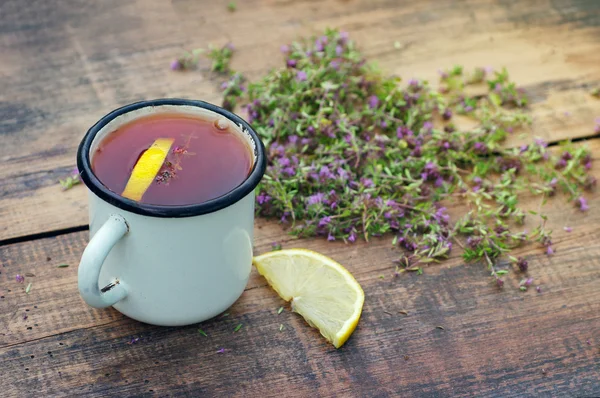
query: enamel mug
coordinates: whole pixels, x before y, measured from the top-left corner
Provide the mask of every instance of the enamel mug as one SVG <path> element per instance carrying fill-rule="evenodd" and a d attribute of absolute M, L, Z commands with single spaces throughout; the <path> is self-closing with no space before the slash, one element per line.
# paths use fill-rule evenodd
<path fill-rule="evenodd" d="M 97 308 L 113 307 L 128 317 L 150 324 L 168 326 L 186 325 L 201 322 L 217 315 L 232 305 L 243 293 L 250 274 L 253 248 L 254 190 L 264 174 L 266 163 L 263 145 L 255 132 L 243 119 L 224 109 L 201 101 L 177 99 L 162 99 L 135 103 L 118 109 L 105 116 L 88 131 L 77 150 L 77 165 L 82 179 L 88 189 L 89 203 L 90 240 L 82 256 L 78 271 L 78 284 L 80 295 L 88 305 Z M 205 120 L 227 119 L 248 143 L 253 152 L 253 166 L 245 181 L 225 195 L 199 204 L 180 206 L 165 206 L 144 204 L 123 197 L 109 190 L 94 174 L 91 167 L 91 159 L 101 141 L 124 124 L 140 117 L 164 112 L 196 115 Z"/>

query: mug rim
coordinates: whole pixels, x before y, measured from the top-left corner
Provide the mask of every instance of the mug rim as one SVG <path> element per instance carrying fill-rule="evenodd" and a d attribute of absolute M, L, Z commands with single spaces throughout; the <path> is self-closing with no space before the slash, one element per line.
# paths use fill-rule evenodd
<path fill-rule="evenodd" d="M 238 202 L 254 190 L 264 175 L 266 168 L 266 159 L 264 145 L 254 130 L 245 120 L 233 113 L 221 107 L 199 100 L 194 100 L 174 98 L 163 98 L 159 99 L 140 101 L 115 109 L 104 116 L 89 129 L 83 138 L 78 148 L 77 155 L 77 167 L 82 180 L 90 191 L 106 202 L 123 210 L 137 214 L 147 216 L 165 218 L 176 218 L 189 217 L 212 213 L 230 206 Z M 179 106 L 190 106 L 208 110 L 218 114 L 239 125 L 248 133 L 254 142 L 254 163 L 251 171 L 243 182 L 225 194 L 198 204 L 184 205 L 159 205 L 142 203 L 121 196 L 107 188 L 93 172 L 91 166 L 90 151 L 94 138 L 106 125 L 116 118 L 127 113 L 148 107 L 155 107 L 164 105 Z"/>

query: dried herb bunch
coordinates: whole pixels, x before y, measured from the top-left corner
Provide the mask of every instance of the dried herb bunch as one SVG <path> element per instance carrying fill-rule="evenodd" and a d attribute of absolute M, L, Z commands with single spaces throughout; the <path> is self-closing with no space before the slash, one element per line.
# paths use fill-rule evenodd
<path fill-rule="evenodd" d="M 440 89 L 434 90 L 425 81 L 411 80 L 403 84 L 400 78 L 385 75 L 367 62 L 346 33 L 328 30 L 323 36 L 282 47 L 286 66 L 271 72 L 260 81 L 249 84 L 246 94 L 242 79 L 235 74 L 225 86 L 225 103 L 230 106 L 246 95 L 248 118 L 266 145 L 269 158 L 267 172 L 257 192 L 257 214 L 276 218 L 290 226 L 292 233 L 301 236 L 322 236 L 329 240 L 355 242 L 357 238 L 394 234 L 394 243 L 403 249 L 396 272 L 421 270 L 418 265 L 446 258 L 457 241 L 461 244 L 465 261 L 485 260 L 498 284 L 502 286 L 501 272 L 494 269 L 495 260 L 525 242 L 538 241 L 549 254 L 553 253 L 551 234 L 545 227 L 545 216 L 541 215 L 539 227 L 530 232 L 521 231 L 526 212 L 519 207 L 519 194 L 527 192 L 546 198 L 564 190 L 581 211 L 588 209 L 582 190 L 594 188 L 595 180 L 586 173 L 592 165 L 588 149 L 564 143 L 561 153 L 553 155 L 541 139 L 515 149 L 503 148 L 502 143 L 514 130 L 531 123 L 524 109 L 528 100 L 509 78 L 506 70 L 493 72 L 482 68 L 467 74 L 460 66 L 441 72 Z M 444 205 L 451 201 L 465 202 L 470 210 L 456 220 L 451 220 Z M 478 122 L 476 127 L 465 130 L 453 124 L 456 114 L 462 114 Z M 485 87 L 480 95 L 466 95 L 466 86 Z M 523 259 L 510 258 L 524 272 Z"/>

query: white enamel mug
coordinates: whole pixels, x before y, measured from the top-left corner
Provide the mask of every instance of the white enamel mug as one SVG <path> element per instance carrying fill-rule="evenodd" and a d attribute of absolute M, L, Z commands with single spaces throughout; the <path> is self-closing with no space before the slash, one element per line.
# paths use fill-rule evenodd
<path fill-rule="evenodd" d="M 254 131 L 245 121 L 229 111 L 201 101 L 177 99 L 161 99 L 135 103 L 118 109 L 105 116 L 88 131 L 78 149 L 77 164 L 81 177 L 88 189 L 89 199 L 90 241 L 83 253 L 78 272 L 78 283 L 80 295 L 88 305 L 97 308 L 113 307 L 131 318 L 154 325 L 175 326 L 197 323 L 213 317 L 230 307 L 243 293 L 251 271 L 254 215 L 254 190 L 264 173 L 266 165 L 264 146 Z M 246 180 L 227 194 L 203 203 L 183 206 L 164 206 L 143 204 L 123 197 L 109 190 L 94 174 L 91 167 L 91 159 L 100 142 L 122 125 L 143 116 L 152 114 L 172 112 L 195 115 L 205 120 L 227 119 L 241 136 L 246 139 L 254 155 L 253 167 Z"/>

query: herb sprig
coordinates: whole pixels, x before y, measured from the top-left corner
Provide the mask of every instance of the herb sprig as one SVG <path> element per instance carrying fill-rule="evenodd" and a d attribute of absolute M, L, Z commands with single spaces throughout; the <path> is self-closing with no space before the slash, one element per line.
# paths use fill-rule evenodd
<path fill-rule="evenodd" d="M 206 53 L 206 57 L 212 61 L 211 66 L 211 71 L 219 73 L 227 73 L 231 71 L 229 66 L 234 50 L 234 46 L 230 43 L 228 43 L 221 47 L 216 47 L 211 44 L 206 50 L 201 48 L 185 52 L 179 57 L 171 62 L 171 70 L 186 70 L 195 69 L 198 65 L 201 55 Z"/>

